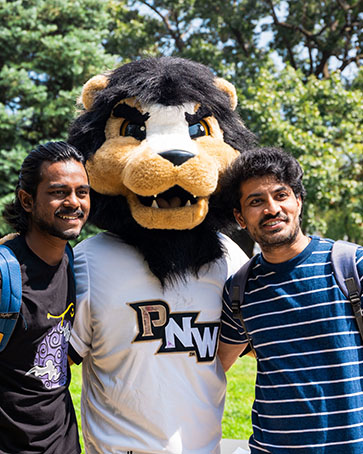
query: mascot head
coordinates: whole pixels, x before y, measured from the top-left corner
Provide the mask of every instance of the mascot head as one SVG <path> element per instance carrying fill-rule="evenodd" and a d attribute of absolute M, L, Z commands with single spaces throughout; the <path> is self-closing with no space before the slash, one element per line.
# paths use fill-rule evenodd
<path fill-rule="evenodd" d="M 194 242 L 203 224 L 207 222 L 210 196 L 217 190 L 220 174 L 244 148 L 250 146 L 255 140 L 254 135 L 247 129 L 234 111 L 237 101 L 235 89 L 229 82 L 217 77 L 204 65 L 180 58 L 164 57 L 140 60 L 126 64 L 109 73 L 95 76 L 84 85 L 81 97 L 84 110 L 71 126 L 69 141 L 85 155 L 87 168 L 93 193 L 90 220 L 99 227 L 120 235 L 125 241 L 136 246 L 144 255 L 150 266 L 150 261 L 144 243 L 154 243 L 161 254 L 160 245 L 170 240 L 174 248 L 180 239 L 181 247 L 187 247 L 187 242 Z M 176 274 L 183 274 L 186 268 L 197 269 L 201 264 L 184 264 Z M 166 277 L 172 275 L 175 267 L 169 262 Z M 209 258 L 207 253 L 202 261 L 207 262 L 219 255 L 215 252 Z M 162 280 L 160 276 L 151 265 L 153 272 Z M 181 262 L 180 256 L 171 261 Z"/>

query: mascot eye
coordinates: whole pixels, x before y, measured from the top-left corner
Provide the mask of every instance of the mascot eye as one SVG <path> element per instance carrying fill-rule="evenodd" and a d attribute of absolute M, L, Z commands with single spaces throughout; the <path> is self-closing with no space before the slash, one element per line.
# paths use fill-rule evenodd
<path fill-rule="evenodd" d="M 140 141 L 144 140 L 146 137 L 146 129 L 145 124 L 141 124 L 131 123 L 130 121 L 126 120 L 122 123 L 120 130 L 120 135 L 123 136 L 130 136 Z"/>
<path fill-rule="evenodd" d="M 204 136 L 208 136 L 210 133 L 208 125 L 205 120 L 200 120 L 200 121 L 196 123 L 189 126 L 189 134 L 192 139 L 193 139 Z"/>

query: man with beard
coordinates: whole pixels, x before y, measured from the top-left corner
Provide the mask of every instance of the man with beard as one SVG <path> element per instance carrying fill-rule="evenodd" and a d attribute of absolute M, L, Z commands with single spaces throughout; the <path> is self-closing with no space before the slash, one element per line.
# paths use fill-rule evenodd
<path fill-rule="evenodd" d="M 224 293 L 221 338 L 218 355 L 226 371 L 250 343 L 256 352 L 258 367 L 252 416 L 253 433 L 249 443 L 252 454 L 273 453 L 319 454 L 361 454 L 363 449 L 363 347 L 351 303 L 341 292 L 332 268 L 331 253 L 334 241 L 304 234 L 300 227 L 304 190 L 300 165 L 291 155 L 277 148 L 265 148 L 246 151 L 232 165 L 221 184 L 221 203 L 260 246 L 262 252 L 255 256 L 247 278 L 242 305 L 233 312 L 231 300 L 236 300 L 235 292 L 243 276 L 227 281 Z M 355 260 L 360 281 L 363 275 L 363 247 L 357 247 Z"/>
<path fill-rule="evenodd" d="M 77 238 L 88 216 L 90 206 L 88 178 L 83 163 L 83 159 L 76 149 L 64 142 L 50 142 L 31 151 L 22 164 L 14 202 L 6 206 L 3 218 L 20 234 L 5 243 L 20 264 L 22 287 L 22 299 L 20 313 L 10 340 L 0 353 L 0 453 L 45 454 L 77 454 L 81 452 L 79 443 L 76 419 L 69 391 L 70 371 L 67 359 L 68 343 L 75 313 L 75 285 L 72 267 L 72 253 L 67 241 Z"/>

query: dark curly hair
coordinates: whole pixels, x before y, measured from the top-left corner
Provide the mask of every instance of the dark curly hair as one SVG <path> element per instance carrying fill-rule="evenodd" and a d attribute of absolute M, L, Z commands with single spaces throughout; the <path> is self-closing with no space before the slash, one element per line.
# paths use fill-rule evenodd
<path fill-rule="evenodd" d="M 223 174 L 220 181 L 220 189 L 213 202 L 213 206 L 220 219 L 222 226 L 234 222 L 233 209 L 240 211 L 240 199 L 242 195 L 240 188 L 242 183 L 252 178 L 260 177 L 270 175 L 276 178 L 277 181 L 287 184 L 291 187 L 296 197 L 300 196 L 303 202 L 305 195 L 305 189 L 302 181 L 303 171 L 297 160 L 290 154 L 280 148 L 270 147 L 256 148 L 244 150 Z"/>
<path fill-rule="evenodd" d="M 57 142 L 50 142 L 43 144 L 32 150 L 24 160 L 22 164 L 17 185 L 15 191 L 15 197 L 14 201 L 6 205 L 3 212 L 3 216 L 6 222 L 16 231 L 23 234 L 27 232 L 29 224 L 28 213 L 23 209 L 18 196 L 19 190 L 22 189 L 32 196 L 35 201 L 38 186 L 41 180 L 41 167 L 44 162 L 50 162 L 52 163 L 62 161 L 74 160 L 78 162 L 84 163 L 84 157 L 80 154 L 78 150 L 71 145 L 62 141 Z"/>

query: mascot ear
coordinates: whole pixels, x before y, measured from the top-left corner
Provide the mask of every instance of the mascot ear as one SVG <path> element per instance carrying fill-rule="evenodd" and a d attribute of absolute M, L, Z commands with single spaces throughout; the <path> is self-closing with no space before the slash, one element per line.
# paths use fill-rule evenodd
<path fill-rule="evenodd" d="M 235 87 L 231 83 L 226 80 L 222 78 L 216 78 L 215 80 L 215 84 L 217 88 L 226 93 L 229 97 L 232 110 L 235 110 L 238 101 Z"/>
<path fill-rule="evenodd" d="M 81 101 L 86 110 L 91 110 L 97 92 L 102 90 L 106 88 L 108 84 L 109 80 L 106 76 L 101 74 L 102 75 L 97 75 L 91 78 L 83 87 L 81 95 Z"/>

